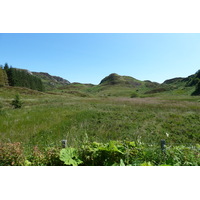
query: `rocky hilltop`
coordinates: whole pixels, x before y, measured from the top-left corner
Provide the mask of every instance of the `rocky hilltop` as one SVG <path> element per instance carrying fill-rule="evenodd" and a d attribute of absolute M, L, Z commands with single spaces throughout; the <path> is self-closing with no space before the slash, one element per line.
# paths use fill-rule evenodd
<path fill-rule="evenodd" d="M 40 78 L 45 86 L 46 90 L 51 90 L 62 86 L 69 85 L 70 83 L 69 81 L 65 79 L 58 76 L 53 76 L 47 73 L 43 72 L 32 72 L 32 74 Z"/>

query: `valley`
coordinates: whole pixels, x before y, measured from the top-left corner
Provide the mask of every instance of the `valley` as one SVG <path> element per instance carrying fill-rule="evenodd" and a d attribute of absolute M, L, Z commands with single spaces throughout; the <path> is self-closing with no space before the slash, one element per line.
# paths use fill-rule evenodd
<path fill-rule="evenodd" d="M 0 159 L 5 159 L 9 160 L 4 150 L 14 152 L 13 155 L 18 154 L 23 150 L 23 154 L 26 158 L 22 163 L 25 165 L 63 165 L 59 152 L 63 151 L 61 145 L 61 140 L 67 140 L 68 149 L 66 148 L 65 156 L 68 155 L 73 162 L 64 163 L 68 165 L 115 165 L 200 165 L 200 159 L 199 149 L 200 139 L 199 135 L 200 125 L 200 99 L 198 95 L 191 95 L 199 88 L 195 85 L 199 84 L 194 77 L 198 76 L 198 73 L 188 78 L 179 78 L 166 81 L 162 84 L 149 81 L 140 81 L 131 77 L 112 74 L 104 78 L 99 85 L 72 83 L 60 79 L 62 83 L 53 88 L 42 91 L 33 90 L 28 88 L 4 85 L 0 89 L 0 143 L 8 146 L 2 146 L 0 150 L 5 157 Z M 165 139 L 169 154 L 165 161 L 160 151 L 160 141 Z M 13 109 L 11 103 L 17 93 L 23 103 L 21 109 Z M 5 165 L 21 165 L 18 161 L 14 161 Z M 56 162 L 52 161 L 48 156 L 50 151 Z M 174 161 L 173 154 L 178 156 L 179 161 Z M 127 154 L 130 151 L 136 151 L 134 155 Z M 105 154 L 110 158 L 109 162 L 106 161 Z M 47 80 L 40 79 L 47 84 Z M 78 159 L 83 160 L 79 164 Z M 88 154 L 88 159 L 84 156 Z M 66 151 L 70 150 L 71 154 Z M 39 156 L 39 160 L 35 159 Z M 79 154 L 76 154 L 76 149 Z M 12 144 L 17 146 L 10 146 Z"/>

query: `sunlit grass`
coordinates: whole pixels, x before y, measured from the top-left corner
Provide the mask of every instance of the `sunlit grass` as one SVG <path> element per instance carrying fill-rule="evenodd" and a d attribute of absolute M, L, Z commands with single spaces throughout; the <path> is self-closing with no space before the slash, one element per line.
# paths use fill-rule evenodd
<path fill-rule="evenodd" d="M 200 103 L 197 97 L 178 97 L 177 100 L 173 97 L 133 98 L 120 98 L 116 97 L 109 98 L 95 97 L 91 98 L 87 97 L 84 98 L 66 94 L 28 94 L 21 93 L 20 96 L 25 105 L 20 109 L 13 109 L 10 104 L 14 96 L 14 91 L 12 92 L 13 96 L 9 93 L 4 92 L 0 97 L 2 106 L 0 116 L 0 140 L 3 142 L 21 142 L 27 149 L 37 145 L 41 148 L 48 146 L 61 145 L 61 139 L 67 139 L 70 146 L 79 146 L 85 140 L 101 142 L 107 142 L 110 140 L 127 140 L 134 141 L 139 140 L 146 143 L 159 143 L 160 139 L 165 139 L 169 143 L 200 143 L 199 133 L 200 127 Z"/>

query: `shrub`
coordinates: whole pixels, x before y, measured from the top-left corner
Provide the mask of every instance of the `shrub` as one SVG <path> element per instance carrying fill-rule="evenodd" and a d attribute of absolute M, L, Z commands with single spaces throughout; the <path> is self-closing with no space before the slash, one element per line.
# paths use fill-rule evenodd
<path fill-rule="evenodd" d="M 54 147 L 50 147 L 45 150 L 46 161 L 46 165 L 49 166 L 60 166 L 64 165 L 63 161 L 61 160 L 60 159 L 60 148 Z"/>
<path fill-rule="evenodd" d="M 54 147 L 49 147 L 45 149 L 42 152 L 36 145 L 33 149 L 33 152 L 31 156 L 29 156 L 28 161 L 31 163 L 28 165 L 37 166 L 61 166 L 65 164 L 60 160 L 59 156 L 60 154 L 60 148 Z"/>
<path fill-rule="evenodd" d="M 21 108 L 23 103 L 20 99 L 19 95 L 18 94 L 14 97 L 16 98 L 11 102 L 11 104 L 15 109 L 20 108 Z"/>
<path fill-rule="evenodd" d="M 50 147 L 40 150 L 36 145 L 33 149 L 33 152 L 26 159 L 21 143 L 6 143 L 4 144 L 0 143 L 0 166 L 21 166 L 23 165 L 28 166 L 58 166 L 69 165 L 76 166 L 80 165 L 85 166 L 200 166 L 200 145 L 190 147 L 186 147 L 182 145 L 166 147 L 166 151 L 163 153 L 158 145 L 146 145 L 142 143 L 138 144 L 134 142 L 126 141 L 111 141 L 107 143 L 86 142 L 78 149 L 72 147 L 68 147 L 63 149 L 56 147 Z"/>
<path fill-rule="evenodd" d="M 186 147 L 182 145 L 178 146 L 175 146 L 167 149 L 166 154 L 166 163 L 167 165 L 178 166 L 199 166 L 200 164 L 200 150 L 198 145 L 193 147 Z"/>
<path fill-rule="evenodd" d="M 139 96 L 138 95 L 137 93 L 132 93 L 131 96 L 131 98 L 135 98 Z"/>
<path fill-rule="evenodd" d="M 0 143 L 0 166 L 20 166 L 24 165 L 25 161 L 25 157 L 23 147 L 22 147 L 20 142 L 15 142 L 17 143 Z"/>
<path fill-rule="evenodd" d="M 139 152 L 137 148 L 136 147 L 134 142 L 128 142 L 110 141 L 109 143 L 105 143 L 105 144 L 96 142 L 84 144 L 80 150 L 79 149 L 80 158 L 83 162 L 82 166 L 83 165 L 90 166 L 117 166 L 130 165 L 130 164 L 135 157 Z"/>

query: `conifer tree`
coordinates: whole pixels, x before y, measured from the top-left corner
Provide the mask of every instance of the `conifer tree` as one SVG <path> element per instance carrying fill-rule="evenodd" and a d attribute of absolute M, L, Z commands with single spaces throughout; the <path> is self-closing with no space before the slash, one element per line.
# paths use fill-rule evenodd
<path fill-rule="evenodd" d="M 44 87 L 42 82 L 41 79 L 37 77 L 26 72 L 26 71 L 14 68 L 7 68 L 7 70 L 5 70 L 7 74 L 7 79 L 10 86 L 25 87 L 35 90 L 44 91 Z"/>
<path fill-rule="evenodd" d="M 5 62 L 4 69 L 4 70 L 8 70 L 9 68 L 8 64 L 6 63 Z"/>
<path fill-rule="evenodd" d="M 20 99 L 19 95 L 18 93 L 15 97 L 15 98 L 11 103 L 11 104 L 15 109 L 20 108 L 21 108 L 23 103 Z"/>

